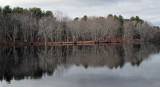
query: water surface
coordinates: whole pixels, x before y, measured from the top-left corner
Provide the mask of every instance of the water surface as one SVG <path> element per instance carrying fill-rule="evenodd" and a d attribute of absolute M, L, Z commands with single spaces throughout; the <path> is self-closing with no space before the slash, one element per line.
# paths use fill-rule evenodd
<path fill-rule="evenodd" d="M 31 47 L 33 46 L 28 47 L 14 48 L 16 47 L 10 48 L 0 49 L 0 81 L 1 79 L 0 87 L 159 87 L 160 83 L 160 53 L 159 55 L 160 50 L 160 46 L 152 44 L 131 44 L 129 45 L 118 46 L 108 45 L 82 46 L 65 46 L 43 47 Z"/>

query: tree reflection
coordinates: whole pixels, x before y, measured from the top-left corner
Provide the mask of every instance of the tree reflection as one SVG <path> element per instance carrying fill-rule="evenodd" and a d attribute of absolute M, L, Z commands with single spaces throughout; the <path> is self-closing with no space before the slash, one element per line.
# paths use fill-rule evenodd
<path fill-rule="evenodd" d="M 14 79 L 17 80 L 28 79 L 26 78 L 35 79 L 39 79 L 45 74 L 49 75 L 50 76 L 56 73 L 56 75 L 60 75 L 64 72 L 69 68 L 74 65 L 78 66 L 82 66 L 87 69 L 89 67 L 108 67 L 109 69 L 118 68 L 123 68 L 123 67 L 127 62 L 131 63 L 131 65 L 135 66 L 139 66 L 143 60 L 148 59 L 148 57 L 152 54 L 159 53 L 160 49 L 160 47 L 156 45 L 152 44 L 134 44 L 126 45 L 128 44 L 123 44 L 123 46 L 107 46 L 104 44 L 100 44 L 102 45 L 86 46 L 58 46 L 46 47 L 48 46 L 42 47 L 33 47 L 33 46 L 17 48 L 13 47 L 13 48 L 0 49 L 0 80 L 5 80 L 9 82 Z"/>

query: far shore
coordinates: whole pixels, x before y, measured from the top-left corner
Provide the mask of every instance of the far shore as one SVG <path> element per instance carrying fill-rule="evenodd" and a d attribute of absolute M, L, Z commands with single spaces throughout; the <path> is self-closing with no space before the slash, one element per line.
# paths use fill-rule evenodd
<path fill-rule="evenodd" d="M 112 46 L 121 46 L 125 43 L 130 44 L 139 44 L 148 42 L 150 41 L 146 41 L 139 39 L 128 40 L 125 42 L 124 43 L 122 39 L 115 39 L 117 40 L 114 39 L 112 40 L 107 41 L 107 40 L 100 41 L 94 42 L 96 41 L 84 41 L 70 42 L 72 41 L 66 42 L 47 42 L 45 45 L 45 42 L 34 42 L 32 43 L 28 42 L 24 42 L 16 41 L 16 43 L 14 44 L 11 42 L 5 42 L 1 43 L 1 47 L 10 47 L 14 46 L 18 47 L 27 46 L 32 46 L 30 45 L 35 46 L 59 46 L 74 45 L 78 45 L 91 46 L 97 44 L 106 44 Z M 154 42 L 153 40 L 152 42 Z"/>

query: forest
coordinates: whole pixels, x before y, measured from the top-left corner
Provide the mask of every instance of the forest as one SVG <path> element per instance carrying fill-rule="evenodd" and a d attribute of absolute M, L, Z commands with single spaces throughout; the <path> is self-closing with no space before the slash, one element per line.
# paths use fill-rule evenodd
<path fill-rule="evenodd" d="M 134 17 L 133 16 L 129 19 L 125 19 L 123 16 L 119 15 L 120 16 L 110 14 L 106 17 L 90 17 L 86 16 L 86 15 L 81 18 L 77 17 L 73 19 L 58 11 L 54 13 L 51 11 L 44 11 L 37 7 L 26 9 L 27 8 L 17 7 L 12 8 L 8 5 L 4 7 L 0 7 L 0 43 L 3 44 L 9 43 L 14 44 L 16 44 L 16 42 L 29 43 L 31 44 L 35 42 L 43 42 L 45 46 L 49 42 L 53 43 L 54 42 L 71 42 L 75 44 L 79 41 L 92 41 L 96 43 L 102 41 L 107 42 L 111 42 L 111 38 L 112 39 L 120 38 L 118 42 L 122 42 L 124 43 L 133 40 L 146 41 L 144 42 L 155 41 L 159 41 L 160 35 L 160 28 L 157 26 L 155 26 L 148 22 L 143 20 L 139 17 L 138 16 Z"/>

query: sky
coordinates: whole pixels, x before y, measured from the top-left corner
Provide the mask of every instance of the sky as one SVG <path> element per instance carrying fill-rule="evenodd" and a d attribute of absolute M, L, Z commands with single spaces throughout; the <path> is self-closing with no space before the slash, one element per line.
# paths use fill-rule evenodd
<path fill-rule="evenodd" d="M 14 7 L 19 6 L 25 8 L 38 7 L 42 9 L 43 10 L 50 10 L 54 12 L 56 11 L 60 11 L 72 18 L 79 17 L 81 17 L 85 15 L 90 16 L 102 16 L 106 17 L 109 14 L 117 15 L 121 15 L 125 18 L 129 18 L 132 16 L 138 16 L 142 19 L 149 22 L 154 25 L 159 26 L 160 26 L 160 10 L 159 12 L 160 6 L 160 0 L 0 0 L 0 6 L 3 7 L 6 5 L 11 5 L 9 6 Z"/>

